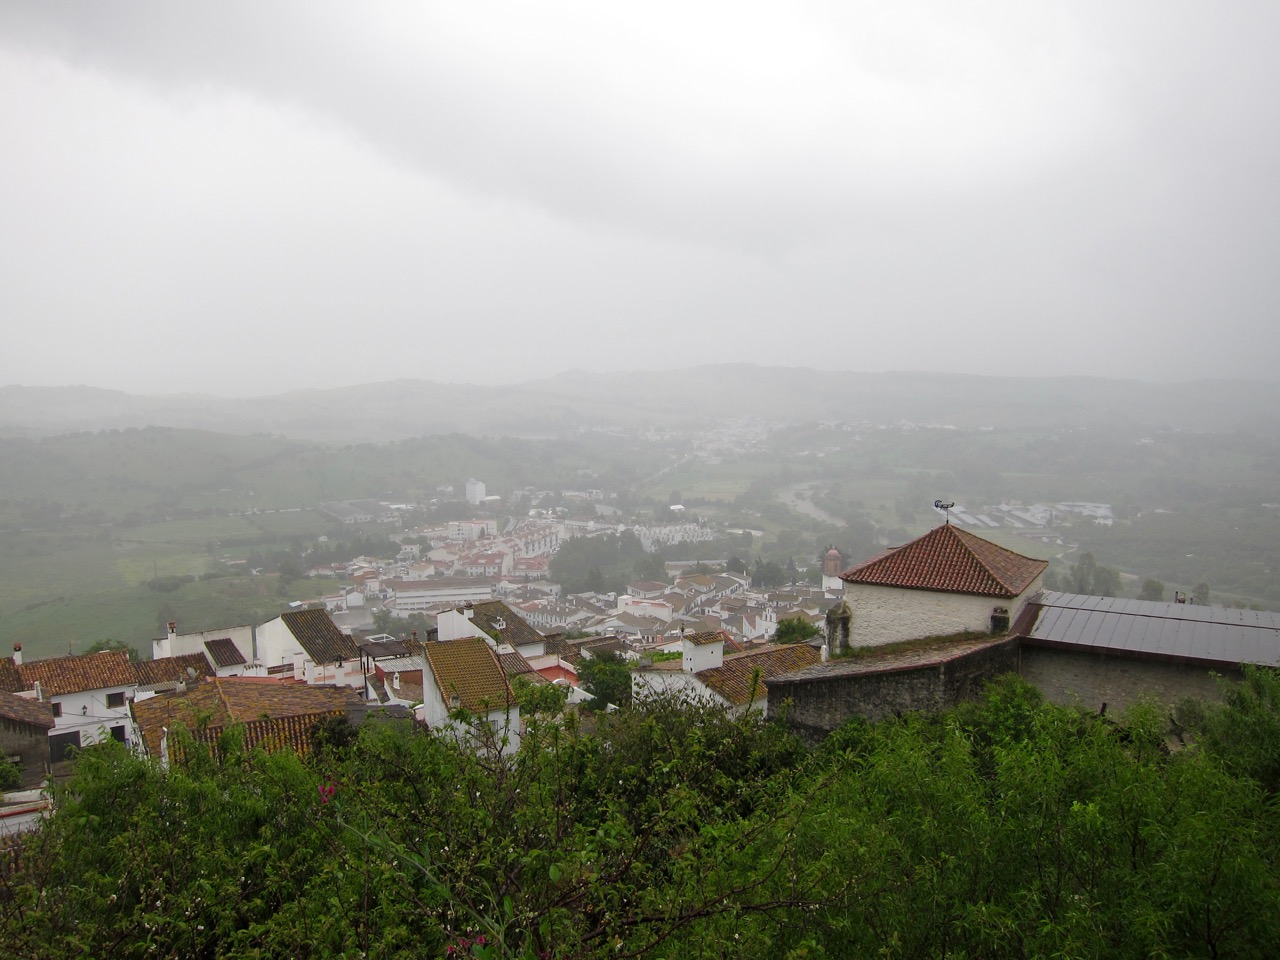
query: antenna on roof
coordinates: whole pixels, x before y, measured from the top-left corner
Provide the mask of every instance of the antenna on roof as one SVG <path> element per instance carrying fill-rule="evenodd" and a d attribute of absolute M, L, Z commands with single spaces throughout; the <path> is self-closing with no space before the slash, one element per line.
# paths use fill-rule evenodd
<path fill-rule="evenodd" d="M 933 505 L 935 509 L 943 511 L 946 517 L 946 522 L 948 526 L 950 521 L 949 511 L 955 507 L 955 502 L 946 502 L 939 500 L 935 500 Z"/>

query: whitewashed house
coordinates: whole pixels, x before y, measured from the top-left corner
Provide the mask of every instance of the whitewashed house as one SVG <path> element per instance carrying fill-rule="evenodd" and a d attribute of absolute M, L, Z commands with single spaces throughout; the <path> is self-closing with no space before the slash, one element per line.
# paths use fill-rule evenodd
<path fill-rule="evenodd" d="M 839 653 L 845 647 L 864 647 L 964 632 L 1005 633 L 1031 597 L 1040 591 L 1047 562 L 1026 557 L 947 523 L 912 541 L 870 559 L 840 574 L 845 586 L 844 601 L 828 613 L 830 652 Z"/>
<path fill-rule="evenodd" d="M 69 750 L 112 739 L 130 743 L 128 703 L 135 696 L 139 683 L 137 672 L 126 651 L 118 650 L 24 662 L 20 644 L 15 644 L 13 657 L 0 662 L 0 685 L 9 692 L 51 704 L 55 723 L 49 731 L 51 754 L 54 762 L 66 759 Z"/>
<path fill-rule="evenodd" d="M 168 631 L 166 636 L 152 641 L 152 660 L 187 656 L 198 653 L 203 654 L 213 667 L 216 676 L 238 676 L 253 672 L 251 661 L 255 646 L 253 624 L 221 628 L 185 634 L 177 634 L 177 622 L 171 620 L 167 625 Z"/>
<path fill-rule="evenodd" d="M 683 637 L 681 662 L 671 661 L 636 670 L 633 674 L 633 694 L 638 697 L 665 694 L 673 694 L 695 702 L 700 701 L 724 706 L 734 715 L 755 709 L 764 710 L 767 700 L 766 679 L 814 665 L 820 661 L 820 652 L 807 644 L 769 645 L 738 653 L 724 654 L 724 633 L 711 631 Z"/>
<path fill-rule="evenodd" d="M 330 684 L 364 689 L 365 683 L 358 648 L 350 636 L 341 632 L 325 609 L 307 609 L 288 612 L 256 628 L 257 659 L 271 675 L 290 675 L 309 684 Z"/>
<path fill-rule="evenodd" d="M 484 724 L 500 744 L 504 753 L 514 753 L 519 747 L 520 715 L 514 694 L 497 654 L 485 638 L 467 637 L 453 640 L 427 643 L 422 647 L 426 664 L 423 674 L 423 698 L 420 716 L 432 729 L 451 731 L 461 739 L 473 742 L 482 738 L 478 725 Z M 474 718 L 470 726 L 454 718 L 457 710 L 464 710 Z"/>

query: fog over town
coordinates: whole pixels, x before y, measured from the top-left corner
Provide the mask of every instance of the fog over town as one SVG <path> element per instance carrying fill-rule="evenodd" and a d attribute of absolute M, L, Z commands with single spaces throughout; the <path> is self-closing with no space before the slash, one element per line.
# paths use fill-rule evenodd
<path fill-rule="evenodd" d="M 738 361 L 846 369 L 1187 379 L 1276 379 L 1277 74 L 1271 43 L 1280 15 L 1270 4 L 1088 3 L 1052 10 L 1015 3 L 794 4 L 372 3 L 235 2 L 191 9 L 162 2 L 7 2 L 0 9 L 0 156 L 1 384 L 98 386 L 146 394 L 192 392 L 238 397 L 410 377 L 471 384 L 514 383 L 575 369 L 632 371 Z"/>

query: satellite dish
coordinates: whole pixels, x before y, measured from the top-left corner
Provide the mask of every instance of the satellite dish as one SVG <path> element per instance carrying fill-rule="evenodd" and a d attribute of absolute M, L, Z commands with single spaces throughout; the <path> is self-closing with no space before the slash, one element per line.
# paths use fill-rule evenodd
<path fill-rule="evenodd" d="M 192 666 L 186 666 L 186 672 L 191 680 L 195 680 L 198 676 L 197 672 Z"/>

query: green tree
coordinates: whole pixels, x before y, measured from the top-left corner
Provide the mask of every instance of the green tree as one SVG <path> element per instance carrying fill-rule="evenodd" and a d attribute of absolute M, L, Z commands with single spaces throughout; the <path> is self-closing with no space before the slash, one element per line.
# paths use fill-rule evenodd
<path fill-rule="evenodd" d="M 790 617 L 779 621 L 773 638 L 775 642 L 783 644 L 803 643 L 821 634 L 821 628 L 800 617 Z"/>
<path fill-rule="evenodd" d="M 1073 592 L 1080 594 L 1111 597 L 1116 596 L 1120 590 L 1120 578 L 1117 570 L 1098 564 L 1092 552 L 1085 552 L 1075 564 L 1071 565 L 1069 573 L 1069 589 Z"/>
<path fill-rule="evenodd" d="M 139 661 L 139 653 L 136 648 L 122 641 L 111 638 L 103 638 L 93 643 L 85 650 L 85 654 L 93 654 L 106 651 L 119 650 L 126 651 L 130 660 Z"/>
<path fill-rule="evenodd" d="M 1115 568 L 1099 564 L 1094 570 L 1090 593 L 1095 596 L 1108 597 L 1115 597 L 1121 592 L 1121 581 L 1119 573 Z"/>
<path fill-rule="evenodd" d="M 522 675 L 512 679 L 512 688 L 523 717 L 528 717 L 538 714 L 557 715 L 563 712 L 569 692 L 567 686 L 550 683 L 534 683 Z"/>
<path fill-rule="evenodd" d="M 1193 589 L 1192 594 L 1192 598 L 1195 603 L 1205 605 L 1210 605 L 1210 588 L 1208 584 L 1204 582 L 1199 582 Z"/>
<path fill-rule="evenodd" d="M 594 654 L 579 665 L 579 676 L 583 686 L 594 697 L 588 704 L 589 709 L 598 710 L 610 705 L 621 707 L 630 704 L 632 697 L 632 681 L 631 672 L 625 659 L 618 652 L 602 651 Z"/>
<path fill-rule="evenodd" d="M 1162 601 L 1164 598 L 1164 585 L 1161 581 L 1148 578 L 1143 584 L 1137 599 L 1151 601 Z"/>
<path fill-rule="evenodd" d="M 752 573 L 752 585 L 759 589 L 766 589 L 780 587 L 787 583 L 787 574 L 780 564 L 773 561 L 765 561 L 758 557 Z"/>

